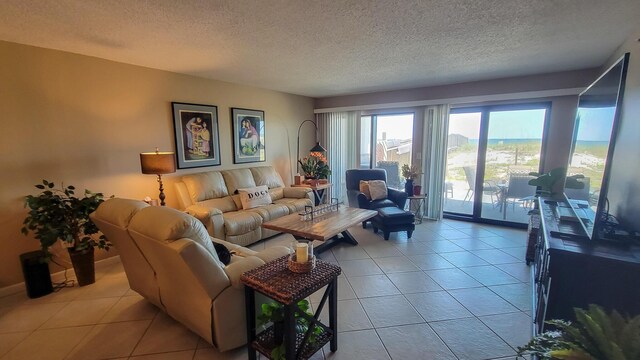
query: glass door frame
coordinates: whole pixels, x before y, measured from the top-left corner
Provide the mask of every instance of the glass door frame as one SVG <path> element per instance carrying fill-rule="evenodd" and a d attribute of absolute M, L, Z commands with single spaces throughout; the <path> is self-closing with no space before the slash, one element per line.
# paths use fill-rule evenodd
<path fill-rule="evenodd" d="M 363 117 L 370 117 L 371 125 L 370 142 L 370 146 L 369 169 L 373 169 L 376 162 L 375 155 L 377 139 L 377 118 L 381 116 L 412 115 L 413 117 L 412 137 L 414 137 L 416 117 L 416 111 L 399 111 L 397 112 L 386 112 L 366 114 L 361 114 L 358 123 L 357 132 L 358 138 L 362 135 L 361 126 L 361 122 Z M 358 140 L 358 159 L 361 156 L 360 151 L 360 140 Z M 413 158 L 411 160 L 413 163 Z"/>
<path fill-rule="evenodd" d="M 526 228 L 527 224 L 504 220 L 491 219 L 482 217 L 483 180 L 485 176 L 486 158 L 487 153 L 489 131 L 490 113 L 496 111 L 513 111 L 522 110 L 545 109 L 545 116 L 543 126 L 540 154 L 540 160 L 538 172 L 543 172 L 547 151 L 547 142 L 552 104 L 549 100 L 542 102 L 534 102 L 511 104 L 503 104 L 452 108 L 449 114 L 477 113 L 481 114 L 479 138 L 478 141 L 478 152 L 476 162 L 476 172 L 475 187 L 473 195 L 473 209 L 472 214 L 455 213 L 443 211 L 443 218 L 490 224 L 507 226 L 518 228 Z"/>

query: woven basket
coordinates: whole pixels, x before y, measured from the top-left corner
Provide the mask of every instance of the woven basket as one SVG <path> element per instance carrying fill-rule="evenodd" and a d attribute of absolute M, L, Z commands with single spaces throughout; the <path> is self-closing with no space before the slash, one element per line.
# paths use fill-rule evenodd
<path fill-rule="evenodd" d="M 315 254 L 311 259 L 311 260 L 305 263 L 300 263 L 296 261 L 296 256 L 294 255 L 289 257 L 288 263 L 288 267 L 292 272 L 299 273 L 304 273 L 309 272 L 313 269 L 315 268 L 316 263 L 316 259 Z"/>

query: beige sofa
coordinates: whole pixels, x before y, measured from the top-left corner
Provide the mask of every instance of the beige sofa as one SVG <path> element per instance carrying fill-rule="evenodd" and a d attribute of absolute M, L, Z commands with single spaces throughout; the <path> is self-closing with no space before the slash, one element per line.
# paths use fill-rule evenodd
<path fill-rule="evenodd" d="M 262 228 L 262 223 L 286 215 L 303 211 L 306 206 L 312 206 L 313 193 L 307 188 L 286 187 L 280 175 L 270 166 L 257 167 L 219 171 L 212 171 L 187 175 L 183 176 L 176 186 L 180 202 L 183 209 L 203 222 L 211 236 L 244 246 L 248 245 L 276 234 L 277 232 Z M 243 210 L 237 190 L 266 185 L 273 200 L 272 204 L 251 209 Z"/>
<path fill-rule="evenodd" d="M 224 351 L 244 345 L 246 341 L 246 326 L 244 288 L 240 280 L 242 273 L 289 253 L 288 248 L 281 246 L 271 247 L 259 253 L 218 239 L 211 238 L 200 221 L 189 215 L 177 210 L 165 207 L 151 206 L 136 200 L 114 198 L 106 201 L 91 215 L 91 219 L 117 248 L 131 288 L 220 350 Z M 237 254 L 232 256 L 231 263 L 225 266 L 219 260 L 212 242 L 222 243 Z"/>

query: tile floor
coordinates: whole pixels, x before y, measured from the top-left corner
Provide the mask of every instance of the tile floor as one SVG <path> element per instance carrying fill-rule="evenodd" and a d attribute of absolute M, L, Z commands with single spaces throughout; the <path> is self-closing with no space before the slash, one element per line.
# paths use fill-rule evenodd
<path fill-rule="evenodd" d="M 351 230 L 360 246 L 339 246 L 322 254 L 321 259 L 341 265 L 343 272 L 339 279 L 338 298 L 339 351 L 331 353 L 327 347 L 313 359 L 513 359 L 516 346 L 524 344 L 531 335 L 529 268 L 524 264 L 525 232 L 490 226 L 445 220 L 418 225 L 411 240 L 403 233 L 394 233 L 389 241 L 359 226 Z M 120 263 L 97 268 L 97 282 L 91 286 L 66 289 L 39 299 L 29 299 L 22 293 L 0 298 L 0 359 L 126 359 L 149 360 L 216 359 L 245 359 L 247 350 L 241 349 L 221 354 L 183 326 L 167 316 L 130 289 Z M 288 243 L 290 238 L 282 236 L 252 246 L 257 250 L 276 244 Z M 310 297 L 312 305 L 321 299 L 318 292 Z"/>

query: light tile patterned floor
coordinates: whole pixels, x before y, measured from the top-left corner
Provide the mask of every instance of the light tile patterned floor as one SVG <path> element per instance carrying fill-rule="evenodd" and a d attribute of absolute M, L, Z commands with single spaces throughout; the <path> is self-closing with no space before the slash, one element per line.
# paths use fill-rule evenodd
<path fill-rule="evenodd" d="M 485 359 L 514 358 L 514 348 L 526 342 L 530 336 L 531 289 L 529 285 L 529 269 L 524 263 L 525 231 L 445 220 L 418 225 L 412 239 L 407 239 L 405 233 L 393 233 L 388 242 L 368 229 L 354 227 L 351 231 L 361 244 L 357 246 L 339 246 L 322 254 L 321 259 L 341 265 L 343 273 L 339 279 L 338 310 L 339 350 L 332 354 L 327 347 L 313 359 Z M 121 263 L 98 267 L 96 283 L 88 287 L 66 289 L 39 299 L 29 299 L 22 293 L 0 298 L 0 359 L 134 359 L 141 360 L 246 359 L 246 350 L 240 349 L 222 354 L 129 289 Z M 288 245 L 289 237 L 277 237 L 251 246 L 257 250 L 278 244 Z M 312 305 L 320 301 L 318 293 L 310 297 Z M 326 319 L 326 308 L 321 317 Z"/>

